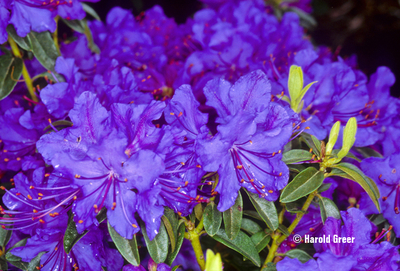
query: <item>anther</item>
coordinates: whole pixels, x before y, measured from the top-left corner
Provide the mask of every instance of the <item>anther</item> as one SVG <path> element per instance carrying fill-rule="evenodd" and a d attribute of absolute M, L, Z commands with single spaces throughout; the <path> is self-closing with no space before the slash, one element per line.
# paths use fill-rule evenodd
<path fill-rule="evenodd" d="M 248 180 L 252 183 L 254 182 L 254 179 L 252 179 Z"/>
<path fill-rule="evenodd" d="M 48 177 L 50 176 L 50 173 L 47 173 L 43 176 Z"/>
<path fill-rule="evenodd" d="M 396 174 L 396 169 L 394 168 L 391 172 L 394 174 L 395 172 Z"/>
<path fill-rule="evenodd" d="M 279 175 L 280 178 L 282 176 L 282 172 L 280 172 Z"/>
<path fill-rule="evenodd" d="M 189 185 L 188 184 L 188 181 L 185 181 L 185 186 Z"/>
<path fill-rule="evenodd" d="M 80 178 L 81 176 L 77 174 L 75 174 L 75 178 Z"/>
<path fill-rule="evenodd" d="M 240 170 L 243 168 L 243 165 L 237 165 L 236 168 Z"/>
<path fill-rule="evenodd" d="M 28 188 L 33 189 L 34 189 L 34 185 L 33 187 L 32 185 Z"/>
<path fill-rule="evenodd" d="M 124 181 L 127 182 L 128 180 L 129 179 L 125 178 Z"/>
<path fill-rule="evenodd" d="M 39 222 L 43 224 L 45 223 L 45 221 L 41 219 L 39 219 Z"/>
<path fill-rule="evenodd" d="M 268 189 L 268 193 L 272 194 L 273 192 L 274 191 L 270 189 L 269 191 Z"/>
<path fill-rule="evenodd" d="M 186 164 L 183 162 L 179 163 L 184 166 Z"/>
<path fill-rule="evenodd" d="M 181 117 L 183 114 L 181 111 L 178 115 L 178 117 Z"/>
<path fill-rule="evenodd" d="M 19 157 L 17 157 L 16 160 L 19 161 L 22 159 Z"/>
<path fill-rule="evenodd" d="M 38 193 L 39 196 L 43 196 L 43 194 L 42 193 Z"/>
<path fill-rule="evenodd" d="M 252 140 L 250 140 L 249 143 L 252 144 L 253 144 Z"/>
<path fill-rule="evenodd" d="M 179 187 L 175 190 L 179 191 L 181 188 L 182 187 Z"/>
<path fill-rule="evenodd" d="M 261 189 L 264 189 L 265 187 L 265 185 L 262 185 Z"/>
<path fill-rule="evenodd" d="M 196 165 L 197 168 L 201 168 L 201 165 Z"/>
<path fill-rule="evenodd" d="M 136 228 L 137 228 L 137 225 L 136 224 L 132 224 L 133 227 Z"/>
<path fill-rule="evenodd" d="M 37 213 L 38 211 L 35 209 L 33 209 L 33 213 Z"/>
<path fill-rule="evenodd" d="M 242 179 L 240 181 L 241 183 L 245 183 L 243 182 L 246 180 Z"/>
<path fill-rule="evenodd" d="M 313 150 L 311 147 L 309 151 L 311 154 Z"/>
<path fill-rule="evenodd" d="M 82 220 L 79 220 L 78 223 L 81 224 L 85 221 Z"/>
<path fill-rule="evenodd" d="M 170 115 L 176 115 L 172 112 L 170 112 Z"/>
<path fill-rule="evenodd" d="M 76 200 L 77 198 L 77 196 L 75 196 L 74 195 L 73 200 Z"/>
<path fill-rule="evenodd" d="M 5 163 L 6 162 L 9 162 L 9 159 L 8 158 L 4 158 Z"/>
<path fill-rule="evenodd" d="M 116 202 L 113 202 L 112 210 L 115 210 L 116 206 Z"/>
<path fill-rule="evenodd" d="M 27 197 L 29 200 L 32 200 L 32 196 L 28 194 Z"/>

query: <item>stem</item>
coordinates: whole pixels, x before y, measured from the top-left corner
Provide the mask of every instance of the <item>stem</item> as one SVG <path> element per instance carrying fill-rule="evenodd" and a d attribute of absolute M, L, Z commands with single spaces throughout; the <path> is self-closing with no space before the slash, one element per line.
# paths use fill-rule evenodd
<path fill-rule="evenodd" d="M 199 223 L 197 227 L 195 228 L 193 223 L 191 221 L 187 221 L 185 224 L 188 231 L 186 235 L 185 233 L 185 238 L 189 240 L 191 242 L 196 258 L 201 270 L 203 271 L 205 268 L 205 264 L 204 255 L 201 246 L 199 238 L 202 232 L 203 228 L 203 218 L 202 218 Z"/>
<path fill-rule="evenodd" d="M 33 87 L 33 83 L 28 71 L 23 60 L 22 60 L 22 64 L 23 66 L 22 71 L 22 75 L 23 77 L 29 93 L 33 101 L 38 102 L 38 99 L 35 93 L 35 91 Z M 9 36 L 8 39 L 10 46 L 14 55 L 15 56 L 22 59 L 22 55 L 21 54 L 19 50 L 18 46 L 13 39 Z"/>
<path fill-rule="evenodd" d="M 57 49 L 59 55 L 61 55 L 61 52 L 59 47 L 58 36 L 58 22 L 60 18 L 59 16 L 56 16 L 54 20 L 55 20 L 56 24 L 56 28 L 53 34 L 53 41 Z"/>
<path fill-rule="evenodd" d="M 273 234 L 272 237 L 273 238 L 273 242 L 263 266 L 263 268 L 267 266 L 267 263 L 272 262 L 276 254 L 277 249 L 278 249 L 280 244 L 288 237 L 285 235 L 280 236 L 276 234 Z M 296 217 L 292 223 L 288 228 L 288 232 L 291 234 L 298 224 L 308 209 L 312 201 L 317 194 L 317 191 L 313 192 L 308 197 L 302 208 L 303 212 L 299 213 L 298 213 Z"/>
<path fill-rule="evenodd" d="M 284 214 L 286 210 L 285 204 L 282 204 L 282 209 L 280 213 L 279 214 L 278 218 L 279 224 L 283 224 L 282 223 L 284 219 Z"/>

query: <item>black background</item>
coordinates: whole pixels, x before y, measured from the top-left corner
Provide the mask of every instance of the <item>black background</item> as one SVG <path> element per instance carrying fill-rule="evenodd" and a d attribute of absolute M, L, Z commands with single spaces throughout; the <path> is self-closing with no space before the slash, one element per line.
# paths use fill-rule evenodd
<path fill-rule="evenodd" d="M 399 1 L 395 0 L 314 0 L 312 3 L 314 12 L 312 14 L 317 21 L 317 26 L 308 31 L 316 45 L 325 45 L 331 47 L 332 51 L 340 50 L 340 56 L 345 57 L 357 54 L 359 68 L 369 76 L 380 66 L 388 66 L 396 76 L 396 83 L 391 89 L 392 96 L 400 97 L 400 8 Z M 173 17 L 177 23 L 183 23 L 198 10 L 202 8 L 202 3 L 195 0 L 102 0 L 96 3 L 90 3 L 95 9 L 103 20 L 112 7 L 117 6 L 127 9 L 131 9 L 135 15 L 156 5 L 160 5 L 168 17 Z"/>

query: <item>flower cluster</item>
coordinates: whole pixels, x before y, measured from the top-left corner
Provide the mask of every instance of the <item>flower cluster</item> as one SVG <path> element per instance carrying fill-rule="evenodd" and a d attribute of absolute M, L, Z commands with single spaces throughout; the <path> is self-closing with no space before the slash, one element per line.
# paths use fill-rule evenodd
<path fill-rule="evenodd" d="M 105 22 L 83 20 L 87 7 L 77 0 L 63 1 L 10 0 L 0 3 L 0 43 L 6 42 L 0 61 L 9 62 L 3 85 L 15 87 L 12 93 L 0 101 L 0 176 L 2 184 L 1 233 L 14 232 L 1 246 L 9 264 L 22 269 L 25 263 L 43 270 L 146 270 L 170 270 L 171 264 L 194 269 L 196 258 L 201 270 L 210 265 L 218 266 L 219 255 L 205 262 L 198 236 L 206 233 L 242 254 L 256 266 L 261 266 L 261 258 L 278 270 L 296 270 L 300 260 L 280 257 L 297 246 L 292 235 L 355 237 L 356 243 L 313 245 L 315 255 L 300 266 L 302 270 L 398 270 L 400 258 L 396 239 L 400 234 L 399 138 L 399 100 L 390 96 L 390 88 L 396 79 L 387 67 L 381 67 L 369 78 L 358 69 L 354 58 L 344 59 L 323 47 L 315 48 L 307 36 L 296 13 L 286 12 L 279 19 L 273 11 L 310 10 L 308 0 L 290 4 L 275 0 L 271 7 L 262 0 L 203 1 L 207 6 L 182 25 L 178 25 L 157 6 L 135 17 L 129 11 L 116 7 L 109 12 Z M 58 16 L 86 26 L 84 31 L 77 31 L 72 38 L 59 43 L 56 32 L 54 39 L 34 41 L 36 32 L 56 30 Z M 178 254 L 184 237 L 191 241 L 196 256 Z M 243 218 L 243 208 L 248 202 L 241 200 L 245 190 L 256 211 L 248 210 L 247 214 L 261 222 Z M 148 248 L 150 259 L 140 262 L 137 242 Z M 19 50 L 30 47 L 34 58 L 24 58 Z M 54 59 L 43 48 L 61 53 Z M 16 31 L 8 38 L 11 23 Z M 35 42 L 41 44 L 42 51 L 31 45 Z M 25 79 L 17 83 L 14 73 Z M 337 140 L 341 150 L 332 150 Z M 267 255 L 262 254 L 272 238 Z M 373 220 L 381 210 L 380 221 Z M 260 227 L 263 220 L 270 229 Z M 375 239 L 370 236 L 380 228 Z M 298 213 L 295 218 L 288 213 Z"/>

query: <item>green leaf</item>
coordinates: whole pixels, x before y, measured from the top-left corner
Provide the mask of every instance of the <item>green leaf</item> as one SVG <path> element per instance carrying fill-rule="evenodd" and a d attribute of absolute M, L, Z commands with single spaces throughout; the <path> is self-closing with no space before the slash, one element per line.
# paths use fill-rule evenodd
<path fill-rule="evenodd" d="M 218 231 L 221 225 L 222 220 L 222 216 L 220 212 L 218 210 L 216 205 L 212 200 L 206 207 L 203 215 L 204 219 L 203 221 L 204 225 L 205 231 L 211 236 L 215 235 Z"/>
<path fill-rule="evenodd" d="M 108 223 L 107 224 L 109 233 L 118 250 L 125 259 L 131 264 L 135 266 L 139 266 L 140 262 L 140 258 L 136 239 L 136 235 L 133 235 L 133 236 L 132 240 L 126 239 L 117 233 L 113 227 Z M 168 236 L 167 238 L 167 246 L 168 244 Z M 168 250 L 166 246 L 166 248 L 166 253 Z M 163 227 L 161 223 L 160 227 Z"/>
<path fill-rule="evenodd" d="M 331 200 L 329 198 L 321 197 L 319 201 L 319 205 L 321 214 L 321 218 L 324 224 L 327 218 L 328 217 L 333 217 L 337 219 L 339 219 L 341 218 L 339 210 L 335 203 Z"/>
<path fill-rule="evenodd" d="M 8 270 L 8 265 L 6 260 L 2 258 L 0 258 L 0 270 Z"/>
<path fill-rule="evenodd" d="M 9 34 L 14 41 L 23 49 L 27 51 L 32 51 L 32 46 L 31 41 L 30 41 L 28 36 L 24 38 L 19 36 L 16 31 L 14 26 L 11 24 L 9 24 L 6 29 L 8 34 Z"/>
<path fill-rule="evenodd" d="M 334 145 L 335 145 L 339 134 L 340 128 L 340 121 L 337 121 L 333 126 L 331 129 L 329 137 L 329 140 L 326 146 L 326 155 L 330 155 L 333 149 Z"/>
<path fill-rule="evenodd" d="M 96 218 L 98 222 L 98 223 L 102 223 L 107 217 L 107 209 L 104 207 L 103 207 L 96 216 Z"/>
<path fill-rule="evenodd" d="M 200 221 L 202 217 L 203 213 L 203 207 L 201 203 L 197 204 L 194 208 L 194 211 L 196 218 Z"/>
<path fill-rule="evenodd" d="M 317 157 L 321 157 L 321 142 L 314 136 L 303 132 L 301 135 L 301 137 L 312 151 Z"/>
<path fill-rule="evenodd" d="M 352 180 L 358 183 L 367 193 L 374 203 L 377 208 L 377 209 L 380 213 L 380 209 L 379 200 L 380 194 L 375 182 L 368 177 L 364 175 L 364 173 L 357 167 L 351 164 L 347 163 L 341 163 L 337 165 L 334 165 L 333 167 L 342 171 L 348 176 L 347 178 Z"/>
<path fill-rule="evenodd" d="M 26 270 L 31 271 L 37 271 L 37 270 L 36 266 L 37 268 L 40 264 L 40 260 L 43 254 L 47 253 L 48 252 L 45 251 L 41 252 L 34 258 L 30 261 L 28 265 L 28 269 Z"/>
<path fill-rule="evenodd" d="M 383 157 L 380 153 L 376 151 L 371 148 L 365 147 L 356 147 L 355 150 L 359 153 L 365 158 L 374 157 L 383 158 Z"/>
<path fill-rule="evenodd" d="M 179 265 L 174 267 L 170 270 L 173 271 L 179 270 L 177 269 L 181 267 L 180 265 Z"/>
<path fill-rule="evenodd" d="M 157 263 L 161 263 L 165 261 L 167 257 L 168 251 L 168 235 L 163 224 L 161 222 L 160 226 L 159 231 L 155 238 L 152 240 L 150 240 L 147 234 L 146 228 L 144 223 L 142 221 L 141 223 L 141 228 L 147 247 L 147 248 L 152 259 Z"/>
<path fill-rule="evenodd" d="M 228 210 L 224 211 L 223 216 L 225 231 L 226 232 L 228 237 L 232 240 L 235 238 L 240 230 L 243 213 L 243 203 L 242 198 L 240 192 L 239 192 L 234 205 L 229 208 Z"/>
<path fill-rule="evenodd" d="M 295 174 L 299 173 L 305 169 L 305 168 L 307 168 L 302 165 L 292 164 L 290 164 L 288 165 L 290 172 L 297 173 Z"/>
<path fill-rule="evenodd" d="M 59 56 L 51 35 L 48 31 L 39 33 L 31 31 L 28 35 L 32 45 L 32 51 L 35 56 L 40 63 L 48 70 L 54 72 L 55 64 L 56 60 Z"/>
<path fill-rule="evenodd" d="M 277 271 L 276 267 L 276 263 L 272 263 L 270 262 L 266 264 L 268 265 L 266 266 L 262 266 L 264 267 L 260 270 L 263 271 Z"/>
<path fill-rule="evenodd" d="M 304 211 L 302 209 L 303 203 L 304 205 L 304 201 L 301 200 L 303 199 L 299 199 L 299 200 L 285 204 L 286 210 L 291 213 L 304 213 Z"/>
<path fill-rule="evenodd" d="M 264 198 L 261 198 L 256 194 L 246 191 L 253 205 L 260 216 L 271 230 L 276 230 L 279 226 L 278 216 L 276 208 L 273 202 L 268 201 Z"/>
<path fill-rule="evenodd" d="M 293 149 L 295 150 L 291 150 L 285 153 L 283 153 L 282 160 L 284 162 L 287 164 L 291 164 L 299 162 L 308 161 L 312 159 L 312 154 L 309 152 L 305 150 L 297 149 Z"/>
<path fill-rule="evenodd" d="M 84 236 L 88 233 L 88 230 L 85 231 L 81 234 L 80 235 L 77 231 L 76 225 L 73 219 L 71 218 L 73 217 L 72 215 L 69 219 L 68 225 L 66 230 L 64 236 L 63 244 L 65 252 L 68 254 L 76 243 Z"/>
<path fill-rule="evenodd" d="M 357 123 L 356 118 L 352 117 L 348 121 L 344 129 L 343 136 L 343 145 L 341 149 L 338 154 L 338 157 L 339 161 L 346 156 L 353 145 L 356 139 L 355 137 L 357 130 Z"/>
<path fill-rule="evenodd" d="M 311 256 L 304 251 L 299 249 L 293 249 L 286 252 L 285 256 L 287 256 L 291 258 L 297 258 L 300 262 L 304 263 L 310 260 L 310 259 L 314 259 Z"/>
<path fill-rule="evenodd" d="M 332 183 L 324 183 L 318 188 L 318 192 L 321 193 L 326 191 L 331 187 Z"/>
<path fill-rule="evenodd" d="M 298 101 L 298 97 L 299 97 L 304 84 L 303 81 L 303 73 L 301 67 L 294 65 L 293 64 L 290 68 L 288 79 L 288 88 L 291 101 L 291 107 L 296 113 L 298 104 L 301 101 Z"/>
<path fill-rule="evenodd" d="M 166 264 L 171 265 L 175 259 L 179 252 L 181 248 L 183 242 L 184 240 L 185 226 L 182 222 L 179 227 L 177 231 L 177 241 L 175 245 L 175 250 L 174 250 L 170 253 L 169 253 L 165 262 Z"/>
<path fill-rule="evenodd" d="M 267 246 L 271 239 L 270 235 L 266 234 L 265 231 L 260 231 L 255 234 L 251 236 L 251 239 L 254 244 L 256 248 L 258 253 L 259 253 Z"/>
<path fill-rule="evenodd" d="M 384 222 L 386 222 L 386 220 L 383 216 L 382 214 L 374 214 L 369 218 L 371 222 L 372 222 L 377 226 L 383 223 Z"/>
<path fill-rule="evenodd" d="M 12 234 L 12 230 L 11 229 L 7 230 L 8 229 L 2 229 L 4 228 L 0 227 L 0 245 L 1 247 L 5 247 L 8 242 L 10 239 Z M 7 215 L 6 217 L 8 217 Z"/>
<path fill-rule="evenodd" d="M 79 33 L 85 34 L 86 23 L 87 24 L 86 20 L 69 20 L 62 18 L 61 18 L 64 23 L 69 27 L 73 29 L 75 31 Z"/>
<path fill-rule="evenodd" d="M 73 123 L 69 121 L 65 120 L 61 120 L 53 122 L 52 121 L 52 127 L 50 124 L 43 129 L 44 131 L 48 130 L 53 129 L 53 126 L 58 129 L 59 128 L 60 128 L 59 130 L 69 127 L 72 127 L 73 125 Z"/>
<path fill-rule="evenodd" d="M 320 187 L 324 179 L 324 173 L 312 167 L 309 167 L 297 175 L 283 190 L 281 194 L 280 201 L 284 203 L 292 202 L 298 199 L 311 193 Z"/>
<path fill-rule="evenodd" d="M 99 21 L 101 21 L 100 17 L 92 7 L 85 3 L 81 2 L 80 4 L 82 5 L 83 9 L 86 13 L 90 15 L 94 18 Z"/>
<path fill-rule="evenodd" d="M 209 249 L 207 249 L 206 253 L 206 257 L 205 270 L 210 271 L 222 271 L 222 262 L 221 257 L 219 253 L 215 254 Z"/>
<path fill-rule="evenodd" d="M 212 238 L 232 249 L 236 251 L 245 257 L 253 262 L 256 266 L 260 267 L 261 263 L 260 258 L 256 249 L 250 237 L 247 236 L 244 232 L 240 231 L 235 239 L 231 240 L 227 235 L 223 229 L 220 229 Z"/>
<path fill-rule="evenodd" d="M 305 95 L 309 89 L 313 84 L 317 83 L 317 81 L 314 81 L 308 84 L 308 85 L 304 87 L 300 93 L 299 97 L 297 99 L 299 103 L 303 101 L 302 100 Z M 299 107 L 298 110 L 301 110 L 302 108 L 303 107 L 302 105 L 300 109 Z"/>
<path fill-rule="evenodd" d="M 15 58 L 11 56 L 5 54 L 5 55 L 0 56 L 0 101 L 6 97 L 11 93 L 14 88 L 16 84 L 18 79 L 21 77 L 23 64 L 21 58 Z"/>
<path fill-rule="evenodd" d="M 20 261 L 21 259 L 20 257 L 16 256 L 11 253 L 11 250 L 17 247 L 25 246 L 26 243 L 28 238 L 24 238 L 26 239 L 23 239 L 18 242 L 12 247 L 8 249 L 5 256 L 6 256 L 6 260 L 12 262 Z"/>
<path fill-rule="evenodd" d="M 243 217 L 241 225 L 241 229 L 245 231 L 251 235 L 252 235 L 262 230 L 261 226 L 257 223 L 249 219 Z"/>
<path fill-rule="evenodd" d="M 287 227 L 282 224 L 280 224 L 278 228 L 280 232 L 287 236 L 291 235 L 290 234 Z"/>
<path fill-rule="evenodd" d="M 175 250 L 176 240 L 176 232 L 175 234 L 174 229 L 167 217 L 163 215 L 162 218 L 163 223 L 165 227 L 169 237 L 171 246 L 171 250 L 173 251 Z"/>

